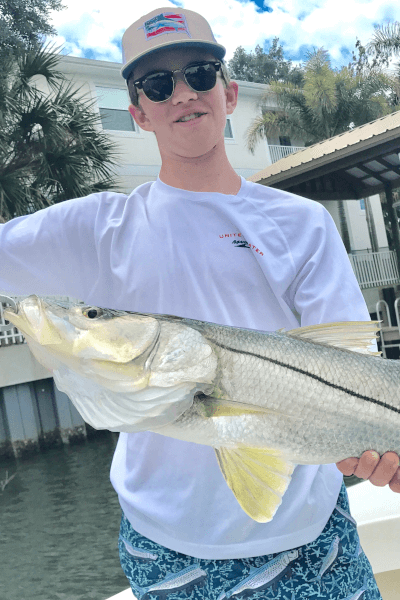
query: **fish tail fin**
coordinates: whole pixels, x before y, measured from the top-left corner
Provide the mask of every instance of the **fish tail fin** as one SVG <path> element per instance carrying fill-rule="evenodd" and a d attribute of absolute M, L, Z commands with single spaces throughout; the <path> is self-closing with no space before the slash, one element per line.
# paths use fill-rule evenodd
<path fill-rule="evenodd" d="M 295 465 L 283 459 L 276 450 L 272 449 L 245 447 L 238 447 L 234 448 L 219 448 L 215 450 L 219 466 L 225 479 L 243 510 L 254 520 L 261 523 L 269 522 L 275 514 L 282 501 L 283 496 L 290 482 Z"/>

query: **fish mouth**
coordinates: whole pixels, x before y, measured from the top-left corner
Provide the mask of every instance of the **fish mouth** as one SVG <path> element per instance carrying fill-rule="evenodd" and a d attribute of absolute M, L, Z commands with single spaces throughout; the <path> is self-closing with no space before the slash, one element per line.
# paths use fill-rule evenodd
<path fill-rule="evenodd" d="M 48 318 L 46 314 L 46 307 L 49 304 L 35 295 L 31 295 L 20 302 L 16 302 L 12 299 L 5 296 L 0 296 L 1 301 L 11 304 L 11 308 L 6 308 L 3 312 L 4 318 L 10 322 L 10 325 L 4 325 L 1 330 L 9 330 L 16 327 L 25 335 L 29 337 L 43 345 L 52 344 L 61 344 L 61 337 Z"/>

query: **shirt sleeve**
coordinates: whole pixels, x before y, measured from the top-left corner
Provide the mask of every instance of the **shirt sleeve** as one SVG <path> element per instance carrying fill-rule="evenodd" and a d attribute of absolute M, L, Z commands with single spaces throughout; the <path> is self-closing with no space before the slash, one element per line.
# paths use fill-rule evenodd
<path fill-rule="evenodd" d="M 40 295 L 67 295 L 80 299 L 84 298 L 93 275 L 98 270 L 94 240 L 92 218 L 98 202 L 95 194 L 88 197 L 64 202 L 25 216 L 18 217 L 0 226 L 0 292 L 17 295 L 33 294 Z"/>
<path fill-rule="evenodd" d="M 304 220 L 299 221 L 304 225 L 305 235 L 292 234 L 292 239 L 288 239 L 296 270 L 296 275 L 287 292 L 288 303 L 300 314 L 302 326 L 339 321 L 370 320 L 370 316 L 363 296 L 353 270 L 343 243 L 333 219 L 325 208 L 317 203 L 310 204 L 306 208 L 307 214 L 303 214 Z"/>

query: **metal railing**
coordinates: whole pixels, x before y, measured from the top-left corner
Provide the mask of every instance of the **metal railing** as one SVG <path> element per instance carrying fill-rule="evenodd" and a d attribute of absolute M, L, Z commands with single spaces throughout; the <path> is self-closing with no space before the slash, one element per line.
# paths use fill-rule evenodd
<path fill-rule="evenodd" d="M 376 287 L 387 285 L 399 284 L 400 280 L 399 275 L 395 251 L 383 251 L 381 252 L 376 252 L 357 254 L 350 254 L 349 258 L 361 289 Z"/>
<path fill-rule="evenodd" d="M 25 340 L 21 332 L 15 327 L 10 330 L 4 331 L 0 331 L 0 347 L 5 346 L 12 344 L 17 344 L 24 343 Z M 7 305 L 0 302 L 0 325 L 5 325 L 6 321 L 3 314 L 4 309 Z M 13 297 L 16 301 L 19 297 Z"/>
<path fill-rule="evenodd" d="M 381 325 L 379 334 L 381 343 L 382 355 L 385 359 L 387 357 L 386 353 L 386 349 L 395 347 L 400 349 L 400 319 L 399 308 L 400 298 L 396 298 L 394 305 L 394 310 L 397 323 L 397 327 L 392 324 L 389 306 L 385 300 L 379 300 L 376 304 L 377 319 L 381 321 Z"/>
<path fill-rule="evenodd" d="M 287 146 L 275 145 L 269 145 L 269 149 L 271 158 L 271 162 L 274 163 L 300 150 L 304 150 L 304 147 Z"/>

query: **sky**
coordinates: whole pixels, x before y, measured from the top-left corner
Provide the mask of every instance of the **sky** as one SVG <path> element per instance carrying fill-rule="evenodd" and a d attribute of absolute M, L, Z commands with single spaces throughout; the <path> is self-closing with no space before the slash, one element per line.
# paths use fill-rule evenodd
<path fill-rule="evenodd" d="M 197 0 L 148 0 L 144 3 L 132 0 L 63 0 L 64 10 L 51 12 L 50 20 L 58 35 L 49 39 L 63 48 L 62 53 L 74 56 L 122 63 L 121 38 L 125 29 L 144 14 L 159 8 L 170 8 L 174 10 L 181 7 L 201 13 L 209 22 L 216 38 L 227 50 L 225 60 L 229 62 L 238 46 L 243 46 L 246 51 L 253 51 L 258 44 L 267 52 L 274 37 L 278 37 L 286 59 L 298 64 L 306 59 L 306 53 L 314 48 L 324 47 L 329 53 L 332 67 L 338 68 L 349 63 L 358 37 L 365 46 L 370 40 L 376 26 L 400 21 L 400 0 L 202 0 L 201 9 Z"/>

